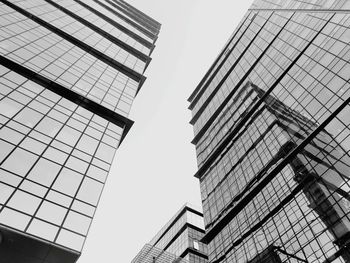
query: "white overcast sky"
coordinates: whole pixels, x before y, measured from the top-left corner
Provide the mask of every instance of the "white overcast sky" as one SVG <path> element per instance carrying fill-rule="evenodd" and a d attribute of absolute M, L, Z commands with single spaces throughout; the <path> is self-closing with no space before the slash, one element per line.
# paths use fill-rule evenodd
<path fill-rule="evenodd" d="M 118 150 L 84 248 L 78 263 L 129 263 L 144 245 L 148 242 L 185 202 L 200 206 L 199 181 L 193 177 L 197 167 L 194 147 L 190 142 L 193 137 L 192 126 L 188 123 L 191 116 L 188 106 L 187 99 L 206 72 L 251 4 L 253 0 L 129 0 L 128 2 L 160 22 L 162 26 L 151 63 L 145 74 L 147 79 L 134 102 L 130 118 L 136 122 Z"/>

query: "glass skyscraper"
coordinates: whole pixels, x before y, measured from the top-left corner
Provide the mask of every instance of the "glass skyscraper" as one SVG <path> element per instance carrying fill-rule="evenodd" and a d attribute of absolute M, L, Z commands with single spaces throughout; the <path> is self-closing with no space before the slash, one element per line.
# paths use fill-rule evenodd
<path fill-rule="evenodd" d="M 133 101 L 145 80 L 144 72 L 150 61 L 160 27 L 158 22 L 121 0 L 40 0 L 0 0 L 0 195 L 0 262 L 46 262 L 75 262 L 79 256 L 116 150 L 134 123 L 127 116 Z"/>
<path fill-rule="evenodd" d="M 207 263 L 207 246 L 200 241 L 204 235 L 204 229 L 203 214 L 190 204 L 185 204 L 168 222 L 156 235 L 149 243 L 145 245 L 132 261 L 132 263 Z"/>
<path fill-rule="evenodd" d="M 208 244 L 208 255 L 210 263 L 248 262 L 350 262 L 350 88 L 350 1 L 340 0 L 256 0 L 252 5 L 209 70 L 189 98 L 195 135 L 192 143 L 196 145 L 198 168 L 196 175 L 200 183 L 206 233 L 201 242 Z"/>

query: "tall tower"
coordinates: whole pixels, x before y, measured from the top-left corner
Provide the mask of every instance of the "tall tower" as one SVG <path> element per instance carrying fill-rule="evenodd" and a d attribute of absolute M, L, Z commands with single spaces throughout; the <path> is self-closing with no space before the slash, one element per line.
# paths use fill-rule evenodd
<path fill-rule="evenodd" d="M 207 263 L 207 246 L 200 241 L 204 235 L 203 214 L 190 204 L 185 204 L 164 226 L 149 243 L 145 245 L 132 261 L 132 263 Z"/>
<path fill-rule="evenodd" d="M 281 0 L 256 0 L 246 14 L 215 61 L 189 99 L 195 136 L 192 143 L 196 145 L 198 168 L 196 175 L 200 183 L 206 233 L 202 241 L 208 244 L 209 262 L 217 263 L 240 262 L 350 262 L 349 244 L 350 240 L 350 105 L 350 63 L 350 2 L 338 0 L 302 1 Z"/>
<path fill-rule="evenodd" d="M 128 117 L 131 105 L 145 80 L 144 72 L 151 60 L 151 56 L 161 25 L 153 19 L 121 0 L 48 0 L 34 1 L 22 0 L 16 1 L 0 0 L 0 198 L 0 261 L 13 263 L 22 262 L 68 263 L 76 261 L 80 254 L 116 150 L 125 137 L 133 123 Z"/>

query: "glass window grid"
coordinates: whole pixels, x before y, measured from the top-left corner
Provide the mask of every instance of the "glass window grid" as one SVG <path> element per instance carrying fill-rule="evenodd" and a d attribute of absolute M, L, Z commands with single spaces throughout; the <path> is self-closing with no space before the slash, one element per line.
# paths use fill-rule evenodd
<path fill-rule="evenodd" d="M 258 136 L 261 136 L 264 132 L 264 125 L 267 129 L 267 124 L 263 125 L 267 118 L 262 118 L 262 121 L 258 121 L 252 125 L 253 128 L 249 127 L 247 131 L 235 144 L 226 155 L 231 162 L 226 165 L 219 162 L 214 166 L 220 169 L 214 169 L 206 175 L 201 183 L 201 188 L 207 189 L 202 195 L 203 206 L 206 206 L 206 198 L 212 193 L 216 195 L 214 198 L 217 204 L 211 204 L 209 210 L 212 208 L 216 211 L 211 213 L 215 218 L 219 211 L 228 206 L 233 197 L 237 195 L 250 179 L 249 176 L 252 176 L 258 172 L 271 158 L 277 151 L 284 142 L 279 140 L 281 132 L 279 128 L 273 128 L 264 138 L 242 161 L 233 171 L 232 169 L 238 160 L 256 140 Z M 231 182 L 229 188 L 231 198 L 227 198 L 224 206 L 222 197 L 226 195 L 220 191 L 225 186 L 225 182 L 231 181 L 231 177 L 236 179 Z M 205 217 L 206 228 L 210 225 L 208 219 Z M 208 181 L 213 181 L 214 183 L 208 185 Z M 220 198 L 220 202 L 216 200 Z M 255 172 L 251 171 L 253 168 Z M 203 184 L 208 186 L 206 188 Z"/>
<path fill-rule="evenodd" d="M 20 63 L 24 63 L 28 67 L 41 74 L 99 103 L 106 107 L 127 117 L 133 98 L 136 93 L 138 84 L 134 81 L 102 62 L 64 40 L 60 40 L 55 34 L 48 32 L 45 28 L 35 26 L 30 19 L 21 20 L 23 17 L 18 14 L 10 13 L 9 21 L 13 21 L 16 24 L 20 23 L 24 28 L 31 27 L 31 29 L 22 34 L 18 34 L 21 30 L 16 32 L 17 36 L 26 35 L 29 31 L 37 36 L 31 35 L 31 41 L 26 40 L 22 44 L 23 48 L 10 52 L 3 50 L 2 53 Z M 10 9 L 5 6 L 2 6 L 5 14 Z M 20 53 L 14 54 L 19 50 L 26 51 Z M 34 57 L 28 58 L 28 54 L 33 54 Z M 18 36 L 14 41 L 18 41 Z M 36 41 L 40 41 L 40 46 Z M 11 31 L 12 35 L 16 33 Z M 27 47 L 30 47 L 30 52 Z M 25 61 L 26 58 L 30 60 Z M 15 21 L 21 21 L 16 23 Z"/>
<path fill-rule="evenodd" d="M 135 28 L 131 25 L 120 18 L 104 7 L 100 5 L 100 1 L 96 0 L 85 0 L 84 3 L 88 5 L 98 11 L 104 14 L 126 28 L 140 36 L 146 40 L 151 43 L 153 43 L 153 40 L 142 32 Z"/>
<path fill-rule="evenodd" d="M 73 12 L 89 22 L 97 26 L 106 32 L 114 36 L 131 46 L 145 54 L 148 55 L 150 54 L 150 49 L 144 46 L 144 45 L 112 25 L 103 19 L 93 13 L 79 4 L 75 2 L 68 0 L 58 0 L 57 3 L 63 7 Z"/>
<path fill-rule="evenodd" d="M 2 129 L 6 128 L 11 131 L 21 135 L 20 141 L 18 141 L 13 144 L 6 138 L 2 136 L 0 142 L 5 142 L 13 146 L 12 153 L 17 149 L 26 152 L 32 156 L 36 156 L 36 163 L 40 160 L 49 160 L 54 164 L 56 160 L 47 159 L 43 153 L 44 149 L 42 149 L 38 152 L 31 152 L 24 148 L 23 143 L 27 138 L 37 142 L 42 141 L 41 143 L 46 150 L 50 148 L 57 150 L 61 150 L 64 145 L 67 157 L 66 162 L 68 158 L 67 152 L 72 157 L 74 153 L 76 159 L 85 162 L 90 162 L 90 167 L 95 167 L 107 175 L 110 165 L 106 163 L 102 165 L 104 162 L 96 157 L 97 149 L 92 157 L 90 157 L 86 154 L 68 146 L 63 143 L 56 144 L 61 146 L 61 148 L 52 147 L 55 141 L 49 139 L 48 134 L 37 132 L 33 133 L 33 129 L 43 120 L 49 116 L 51 112 L 55 111 L 63 115 L 70 113 L 70 117 L 69 115 L 65 117 L 65 125 L 61 124 L 61 127 L 70 127 L 70 121 L 73 120 L 81 125 L 85 122 L 85 133 L 89 127 L 89 123 L 95 123 L 95 127 L 100 127 L 99 129 L 104 133 L 103 138 L 108 138 L 105 130 L 110 129 L 109 134 L 115 136 L 113 143 L 114 151 L 118 144 L 121 135 L 115 132 L 121 132 L 121 129 L 114 126 L 95 115 L 91 114 L 84 110 L 52 93 L 50 97 L 48 91 L 36 84 L 26 80 L 17 74 L 10 71 L 4 74 L 1 79 L 2 80 L 14 81 L 14 84 L 18 85 L 18 88 L 10 87 L 12 91 L 7 90 L 6 95 L 1 97 L 0 103 L 5 98 L 10 98 L 12 94 L 21 93 L 23 97 L 27 96 L 28 100 L 23 100 L 21 106 L 11 118 L 2 115 Z M 86 231 L 90 223 L 89 222 L 93 215 L 96 204 L 87 203 L 83 200 L 78 200 L 76 195 L 80 192 L 76 191 L 75 197 L 65 195 L 69 200 L 67 205 L 60 204 L 54 201 L 47 196 L 50 193 L 59 193 L 62 199 L 65 194 L 51 189 L 54 183 L 52 183 L 50 188 L 28 178 L 28 173 L 24 176 L 14 174 L 12 171 L 8 171 L 1 169 L 1 183 L 2 188 L 6 186 L 7 189 L 12 188 L 12 194 L 17 193 L 22 193 L 29 194 L 36 198 L 42 198 L 41 204 L 45 199 L 45 203 L 49 203 L 54 204 L 59 207 L 63 207 L 68 208 L 66 216 L 74 210 L 74 215 L 84 216 L 85 220 L 88 220 L 85 231 Z M 32 102 L 39 102 L 40 97 L 42 102 L 39 103 L 48 103 L 46 114 L 45 116 L 41 114 L 43 117 L 34 124 L 29 125 L 25 123 L 21 124 L 15 121 L 16 117 L 22 112 L 30 109 L 35 111 L 35 108 L 31 108 Z M 45 219 L 40 218 L 34 220 L 35 213 L 33 216 L 22 211 L 20 213 L 24 215 L 31 216 L 25 229 L 25 231 L 31 231 L 31 224 L 47 222 Z M 78 232 L 64 226 L 64 222 L 60 225 L 56 225 L 54 226 L 64 230 L 69 229 L 70 235 L 74 235 L 82 237 L 80 241 L 83 242 L 86 232 Z M 11 200 L 11 197 L 1 205 L 1 211 L 19 211 L 14 207 L 8 207 L 7 202 Z M 86 174 L 82 174 L 82 182 L 88 178 L 97 182 L 100 178 L 89 177 L 89 172 Z M 56 239 L 50 238 L 53 240 L 67 246 L 64 240 L 59 241 L 57 237 L 59 238 L 58 233 Z M 37 189 L 41 189 L 42 193 L 36 192 L 32 192 L 35 185 Z M 8 157 L 3 157 L 2 164 L 12 155 L 9 153 Z M 75 243 L 73 249 L 79 250 L 79 247 Z M 91 165 L 96 164 L 96 160 L 101 167 Z M 103 145 L 104 139 L 102 139 L 99 145 Z M 105 179 L 101 179 L 101 187 Z M 73 118 L 78 116 L 80 116 L 79 120 Z M 53 222 L 49 222 L 49 225 L 53 226 Z M 56 163 L 56 165 L 62 165 L 62 163 Z M 29 192 L 26 188 L 31 187 Z M 10 180 L 8 183 L 3 180 Z M 6 68 L 3 72 L 7 72 Z M 66 169 L 73 171 L 67 167 Z M 35 163 L 31 166 L 34 167 Z M 81 211 L 83 208 L 84 212 Z M 40 207 L 39 205 L 37 211 Z"/>
<path fill-rule="evenodd" d="M 256 93 L 247 94 L 252 91 L 249 88 L 241 91 L 243 92 L 231 99 L 231 102 L 227 104 L 229 105 L 218 119 L 217 124 L 213 128 L 208 130 L 200 141 L 196 144 L 196 148 L 198 161 L 197 160 L 199 168 L 210 155 L 213 149 L 215 149 L 215 145 L 219 145 L 219 143 L 236 123 L 240 120 L 240 118 L 244 112 L 251 108 L 254 103 L 256 99 Z M 243 105 L 240 104 L 243 103 Z"/>
<path fill-rule="evenodd" d="M 112 5 L 113 4 L 122 8 L 123 7 L 117 4 L 117 3 L 113 1 L 112 4 L 111 3 L 111 1 L 101 1 L 103 4 L 114 10 L 118 13 L 121 14 L 121 16 L 125 16 L 127 18 L 129 17 L 122 14 L 121 13 L 121 11 L 116 8 L 116 7 Z M 154 33 L 149 29 L 147 28 L 146 23 L 141 23 L 135 19 L 131 19 L 133 23 L 134 22 L 137 25 L 151 33 Z M 133 28 L 134 26 L 130 24 Z M 147 37 L 150 39 L 153 39 L 149 37 Z M 123 19 L 122 17 L 120 18 Z M 153 40 L 152 41 L 153 43 Z"/>
<path fill-rule="evenodd" d="M 246 46 L 242 43 L 249 43 L 251 40 L 261 27 L 266 20 L 258 15 L 253 21 L 245 34 L 239 42 L 236 47 L 231 53 L 229 57 L 210 83 L 201 97 L 192 110 L 192 114 L 195 115 L 201 106 L 207 99 L 208 97 L 228 71 L 231 67 L 231 64 L 236 60 L 230 57 L 234 58 L 238 57 L 242 52 Z M 209 105 L 206 109 L 209 109 Z M 199 121 L 197 119 L 196 123 Z"/>
<path fill-rule="evenodd" d="M 262 0 L 255 0 L 251 8 L 266 9 L 320 9 L 349 9 L 349 5 L 347 1 L 339 0 L 334 0 L 316 1 L 307 1 L 309 2 L 301 1 L 296 1 L 282 0 L 275 2 L 269 2 Z"/>
<path fill-rule="evenodd" d="M 277 49 L 273 51 L 271 50 L 276 43 L 272 43 L 272 48 L 270 48 L 262 60 L 259 64 L 263 64 L 267 57 L 269 57 L 269 53 L 278 51 L 280 55 L 289 61 L 299 53 L 296 51 L 290 55 L 288 52 L 295 49 L 294 44 L 292 47 L 293 41 L 290 39 L 284 39 L 285 37 L 291 37 L 293 34 L 296 38 L 300 38 L 300 36 L 304 36 L 305 40 L 303 41 L 299 41 L 300 44 L 298 48 L 300 50 L 304 47 L 306 42 L 307 42 L 308 34 L 312 34 L 322 25 L 319 21 L 323 21 L 324 17 L 328 17 L 330 15 L 326 13 L 327 14 L 318 14 L 312 17 L 304 14 L 298 14 L 293 16 L 291 21 L 287 24 L 287 28 L 281 33 L 277 40 L 283 40 L 283 45 L 275 48 Z M 204 112 L 194 125 L 195 134 L 207 120 L 210 113 L 206 114 Z M 317 27 L 312 29 L 303 25 L 304 20 L 309 21 L 311 17 L 317 21 L 316 23 Z M 259 77 L 264 78 L 269 80 L 271 86 L 274 76 L 269 71 L 265 71 L 265 73 L 260 73 Z M 289 36 L 286 34 L 289 24 L 297 23 L 300 32 L 289 32 Z M 270 60 L 271 66 L 272 63 L 282 65 L 277 67 L 285 68 L 285 62 L 279 58 Z M 212 100 L 210 104 L 209 102 L 208 108 L 210 108 L 209 104 L 210 105 L 217 105 L 216 107 L 221 104 L 221 101 L 216 101 Z M 273 18 L 275 16 L 280 18 L 287 19 L 279 14 L 278 15 L 274 14 Z M 236 77 L 234 82 L 238 82 L 239 78 Z M 273 30 L 274 34 L 276 34 L 278 30 Z M 244 72 L 237 75 L 240 76 L 244 75 Z M 299 17 L 303 19 L 302 21 L 298 21 Z M 266 73 L 269 73 L 269 77 L 265 76 Z M 241 67 L 241 62 L 237 64 Z M 272 66 L 267 68 L 273 68 Z M 228 86 L 232 88 L 234 86 Z M 249 68 L 247 66 L 247 71 Z M 206 109 L 206 111 L 210 111 Z M 267 37 L 261 37 L 266 38 Z M 257 52 L 251 52 L 256 53 Z"/>
<path fill-rule="evenodd" d="M 140 73 L 144 72 L 145 63 L 110 41 L 92 30 L 83 24 L 70 17 L 55 7 L 48 3 L 43 4 L 41 3 L 34 3 L 22 0 L 20 1 L 16 1 L 16 5 L 17 5 L 36 16 L 76 38 L 107 55 L 113 59 L 134 70 Z"/>
<path fill-rule="evenodd" d="M 343 130 L 341 129 L 340 128 L 340 133 L 338 134 L 341 134 Z M 347 135 L 343 137 L 347 138 L 349 136 Z M 334 252 L 336 250 L 333 249 L 332 251 Z M 346 127 L 346 125 L 344 129 L 345 131 Z M 207 210 L 205 209 L 204 209 L 205 211 Z M 245 252 L 244 254 L 246 254 Z M 348 109 L 347 108 L 347 110 L 348 110 Z M 331 125 L 330 124 L 330 126 L 331 126 Z"/>
<path fill-rule="evenodd" d="M 263 28 L 251 47 L 251 49 L 258 49 L 254 52 L 251 52 L 254 58 L 258 56 L 258 53 L 262 52 L 264 48 L 273 37 L 278 31 L 279 29 L 285 22 L 288 17 L 279 16 L 273 15 L 270 17 L 271 12 L 259 12 L 256 18 L 260 18 L 261 21 L 255 22 L 251 25 L 257 26 L 256 33 L 264 23 L 264 21 L 268 20 L 267 24 Z M 196 103 L 197 109 L 198 109 L 211 93 L 213 89 L 214 89 L 225 74 L 222 74 L 219 80 L 214 83 L 210 84 L 215 84 L 207 88 L 205 94 L 207 95 L 203 97 L 201 103 Z M 231 58 L 225 62 L 228 63 L 236 61 L 243 50 L 243 48 L 239 49 L 241 50 L 236 50 L 230 54 Z M 232 76 L 231 79 L 236 83 L 244 73 L 238 72 L 236 76 Z M 248 43 L 251 41 L 243 37 L 237 47 L 246 46 L 240 43 Z M 250 30 L 249 29 L 246 33 L 250 35 L 250 39 L 254 38 L 255 33 Z M 229 65 L 228 69 L 224 72 L 226 73 L 231 66 Z M 222 99 L 216 102 L 220 104 Z M 231 86 L 232 87 L 234 85 L 229 85 L 228 88 Z M 265 19 L 261 19 L 260 17 L 261 16 Z M 215 97 L 212 99 L 215 100 Z M 193 110 L 196 112 L 196 109 Z"/>

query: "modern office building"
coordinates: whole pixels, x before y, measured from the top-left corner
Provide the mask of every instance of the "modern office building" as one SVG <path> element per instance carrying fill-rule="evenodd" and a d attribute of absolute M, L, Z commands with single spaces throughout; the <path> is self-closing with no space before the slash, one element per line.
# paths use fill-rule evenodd
<path fill-rule="evenodd" d="M 132 261 L 132 263 L 207 263 L 207 247 L 200 241 L 204 235 L 204 229 L 203 214 L 192 205 L 186 203 L 165 225 L 148 244 L 145 245 Z"/>
<path fill-rule="evenodd" d="M 350 262 L 350 104 L 350 1 L 334 0 L 297 1 L 293 0 L 256 0 L 252 5 L 209 70 L 189 98 L 195 135 L 192 142 L 196 145 L 198 168 L 196 175 L 200 183 L 206 233 L 201 242 L 208 244 L 208 255 L 210 263 L 248 262 Z"/>
<path fill-rule="evenodd" d="M 80 254 L 116 150 L 125 137 L 134 122 L 127 117 L 133 101 L 145 80 L 144 72 L 150 61 L 160 27 L 158 22 L 121 0 L 40 0 L 0 0 L 0 195 L 0 262 L 8 263 L 29 262 L 33 263 L 76 262 Z"/>

